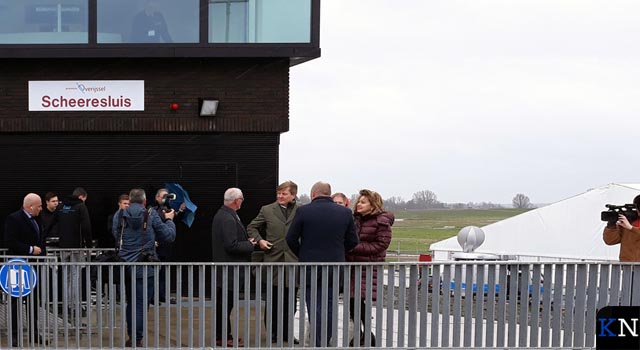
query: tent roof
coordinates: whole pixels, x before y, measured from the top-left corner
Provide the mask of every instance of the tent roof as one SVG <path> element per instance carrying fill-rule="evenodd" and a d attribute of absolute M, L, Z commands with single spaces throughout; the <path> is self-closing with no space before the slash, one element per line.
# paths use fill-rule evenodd
<path fill-rule="evenodd" d="M 516 255 L 522 260 L 530 260 L 536 258 L 547 260 L 574 259 L 593 260 L 618 260 L 619 246 L 606 246 L 602 239 L 602 233 L 606 224 L 600 220 L 600 212 L 605 210 L 605 204 L 615 204 L 619 205 L 632 202 L 633 198 L 640 193 L 640 184 L 620 184 L 612 183 L 557 202 L 483 227 L 486 236 L 485 241 L 475 252 L 503 255 Z M 456 236 L 448 239 L 434 243 L 431 247 L 435 260 L 448 260 L 451 252 L 461 252 Z"/>

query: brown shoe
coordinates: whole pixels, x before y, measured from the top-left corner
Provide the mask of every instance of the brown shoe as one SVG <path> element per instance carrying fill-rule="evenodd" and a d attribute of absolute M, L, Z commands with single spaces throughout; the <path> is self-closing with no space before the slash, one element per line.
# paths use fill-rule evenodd
<path fill-rule="evenodd" d="M 140 340 L 136 340 L 136 347 L 143 347 L 143 343 L 142 339 L 138 339 Z M 132 341 L 133 340 L 129 339 L 125 342 L 125 347 L 132 347 Z"/>
<path fill-rule="evenodd" d="M 227 338 L 226 347 L 234 347 L 234 342 L 233 338 L 229 337 Z M 216 346 L 221 347 L 223 346 L 222 339 L 220 338 L 216 338 Z M 245 346 L 241 338 L 238 338 L 238 347 L 243 347 Z"/>

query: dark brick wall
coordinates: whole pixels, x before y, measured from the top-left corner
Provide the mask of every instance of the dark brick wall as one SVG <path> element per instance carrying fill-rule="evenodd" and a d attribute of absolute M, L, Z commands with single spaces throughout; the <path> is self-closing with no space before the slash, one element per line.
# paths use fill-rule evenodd
<path fill-rule="evenodd" d="M 21 207 L 23 197 L 31 191 L 43 196 L 50 190 L 67 196 L 77 186 L 85 187 L 89 194 L 87 204 L 91 216 L 94 238 L 100 238 L 107 234 L 107 216 L 116 211 L 118 194 L 127 192 L 134 187 L 145 188 L 150 202 L 158 189 L 166 182 L 178 182 L 189 191 L 191 199 L 199 206 L 193 226 L 189 228 L 178 222 L 178 236 L 176 241 L 178 260 L 189 261 L 211 261 L 211 222 L 214 214 L 222 204 L 223 194 L 228 187 L 238 187 L 242 189 L 246 199 L 238 213 L 244 223 L 248 224 L 257 214 L 261 206 L 275 200 L 275 189 L 278 179 L 278 158 L 279 134 L 167 134 L 146 135 L 142 134 L 90 134 L 86 135 L 50 133 L 42 134 L 0 135 L 0 162 L 5 170 L 0 173 L 0 191 L 3 199 L 0 203 L 0 237 L 4 231 L 4 218 Z"/>
<path fill-rule="evenodd" d="M 133 132 L 180 132 L 213 133 L 225 132 L 278 133 L 288 131 L 289 58 L 208 58 L 196 59 L 192 58 L 152 59 L 121 58 L 115 59 L 0 59 L 0 105 L 4 108 L 0 118 L 0 133 L 31 132 L 47 133 L 52 132 L 103 132 L 110 133 Z M 145 110 L 138 112 L 124 111 L 80 112 L 28 112 L 28 80 L 145 80 Z M 198 97 L 216 98 L 220 101 L 217 117 L 198 117 Z M 176 112 L 170 109 L 170 103 L 178 103 L 180 107 Z"/>

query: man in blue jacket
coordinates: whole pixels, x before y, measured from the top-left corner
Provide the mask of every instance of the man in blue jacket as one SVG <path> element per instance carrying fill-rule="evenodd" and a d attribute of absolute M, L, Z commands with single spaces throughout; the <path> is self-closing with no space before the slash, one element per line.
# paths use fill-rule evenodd
<path fill-rule="evenodd" d="M 298 209 L 288 231 L 286 239 L 291 250 L 298 256 L 299 262 L 344 262 L 346 253 L 354 248 L 358 243 L 352 212 L 347 208 L 334 203 L 331 197 L 331 185 L 323 182 L 318 182 L 313 185 L 310 195 L 312 202 Z M 316 302 L 315 347 L 322 347 L 327 346 L 332 336 L 332 327 L 333 311 L 331 306 L 333 302 L 332 274 L 330 272 L 327 285 L 322 285 L 322 273 L 318 270 L 315 290 L 311 290 L 311 279 L 312 267 L 307 267 L 306 292 L 306 301 L 310 319 L 312 321 L 311 299 L 314 294 Z M 323 318 L 322 299 L 324 293 L 328 293 L 327 311 Z M 326 321 L 326 337 L 324 340 L 321 333 L 324 318 Z"/>
<path fill-rule="evenodd" d="M 165 217 L 165 223 L 156 211 L 146 209 L 146 195 L 143 189 L 132 189 L 129 194 L 130 206 L 123 210 L 119 210 L 113 220 L 114 234 L 118 243 L 122 241 L 119 255 L 124 262 L 159 262 L 155 249 L 155 242 L 171 242 L 175 240 L 176 228 L 172 220 L 175 214 L 173 210 L 164 213 Z M 154 271 L 153 266 L 146 266 L 142 265 L 135 267 L 135 291 L 132 286 L 131 279 L 132 267 L 127 266 L 125 271 L 126 313 L 127 329 L 129 336 L 125 346 L 130 347 L 134 343 L 138 347 L 143 347 L 144 328 L 143 319 L 148 307 L 149 302 L 154 294 L 154 287 L 153 283 Z M 135 301 L 136 313 L 136 326 L 135 335 L 132 331 L 132 305 Z M 145 282 L 147 286 L 147 305 L 144 305 L 143 290 Z M 146 269 L 147 279 L 144 280 L 143 269 Z M 135 299 L 131 298 L 135 292 Z"/>

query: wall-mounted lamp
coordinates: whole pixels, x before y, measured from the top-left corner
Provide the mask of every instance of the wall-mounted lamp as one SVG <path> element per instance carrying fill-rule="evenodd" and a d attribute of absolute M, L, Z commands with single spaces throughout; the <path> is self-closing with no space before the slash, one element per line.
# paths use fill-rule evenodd
<path fill-rule="evenodd" d="M 208 99 L 201 99 L 203 98 L 199 99 L 200 112 L 199 116 L 215 116 L 217 111 L 219 101 L 218 100 Z"/>

